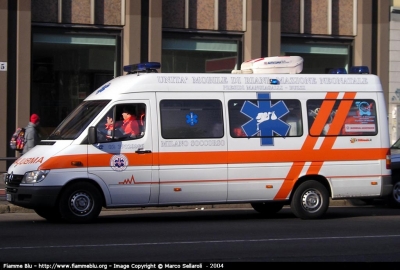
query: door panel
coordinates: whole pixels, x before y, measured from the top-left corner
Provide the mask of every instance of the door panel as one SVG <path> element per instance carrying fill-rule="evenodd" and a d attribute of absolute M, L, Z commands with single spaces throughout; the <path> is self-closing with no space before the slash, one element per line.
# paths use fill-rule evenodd
<path fill-rule="evenodd" d="M 223 123 L 223 93 L 199 93 L 181 93 L 177 94 L 171 93 L 157 93 L 157 98 L 160 115 L 159 123 L 160 135 L 159 139 L 160 189 L 159 203 L 164 204 L 174 204 L 214 202 L 225 202 L 227 198 L 227 145 L 226 132 Z"/>
<path fill-rule="evenodd" d="M 122 102 L 115 103 L 108 113 L 103 117 L 101 121 L 97 124 L 99 143 L 95 145 L 88 145 L 88 154 L 89 173 L 94 174 L 101 178 L 107 185 L 110 192 L 112 205 L 126 205 L 147 204 L 150 200 L 151 193 L 153 162 L 154 151 L 152 142 L 153 132 L 152 128 L 150 124 L 153 116 L 152 105 L 152 101 L 154 101 L 154 94 L 140 94 L 141 99 L 126 99 Z M 119 119 L 122 113 L 120 108 L 124 107 L 128 104 L 137 110 L 135 114 L 142 114 L 137 107 L 144 107 L 146 119 L 144 125 L 141 129 L 143 131 L 140 135 L 128 137 L 121 135 L 118 130 L 117 122 L 120 121 L 124 124 L 123 119 Z M 104 130 L 106 116 L 111 114 L 114 118 L 114 124 L 113 133 L 109 130 Z M 140 115 L 138 116 L 136 121 L 140 121 Z"/>

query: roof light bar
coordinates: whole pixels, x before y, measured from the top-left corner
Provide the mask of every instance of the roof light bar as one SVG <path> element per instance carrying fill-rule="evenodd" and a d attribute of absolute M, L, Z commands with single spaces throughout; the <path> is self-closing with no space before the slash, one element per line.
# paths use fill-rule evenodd
<path fill-rule="evenodd" d="M 331 74 L 347 74 L 347 72 L 345 68 L 333 68 L 331 69 L 330 69 L 328 73 Z"/>
<path fill-rule="evenodd" d="M 354 66 L 350 68 L 349 74 L 369 74 L 369 68 L 366 66 Z"/>
<path fill-rule="evenodd" d="M 278 79 L 270 79 L 270 84 L 275 85 L 279 85 L 280 83 Z"/>
<path fill-rule="evenodd" d="M 140 72 L 146 73 L 157 72 L 157 69 L 160 69 L 161 65 L 159 62 L 145 62 L 143 63 L 139 63 L 135 64 L 127 65 L 123 67 L 123 70 L 129 74 L 139 73 Z"/>

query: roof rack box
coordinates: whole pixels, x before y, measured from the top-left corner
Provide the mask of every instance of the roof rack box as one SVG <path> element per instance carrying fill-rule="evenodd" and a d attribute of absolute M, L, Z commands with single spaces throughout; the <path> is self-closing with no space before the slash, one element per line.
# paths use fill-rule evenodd
<path fill-rule="evenodd" d="M 253 59 L 242 63 L 240 70 L 232 70 L 232 73 L 237 74 L 253 74 L 251 73 L 258 74 L 294 74 L 301 73 L 303 66 L 303 58 L 299 56 L 278 56 L 274 57 L 269 57 Z"/>

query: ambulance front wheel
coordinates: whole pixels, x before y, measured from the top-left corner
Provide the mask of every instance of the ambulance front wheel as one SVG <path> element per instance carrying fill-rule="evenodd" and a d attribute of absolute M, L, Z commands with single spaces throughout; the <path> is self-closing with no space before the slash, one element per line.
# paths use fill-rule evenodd
<path fill-rule="evenodd" d="M 64 219 L 70 222 L 75 223 L 85 223 L 90 222 L 97 218 L 101 211 L 102 207 L 102 197 L 99 190 L 93 185 L 89 183 L 83 182 L 75 183 L 67 187 L 63 192 L 60 198 L 59 207 L 61 215 Z"/>
<path fill-rule="evenodd" d="M 325 186 L 318 182 L 313 180 L 309 180 L 299 185 L 295 191 L 292 198 L 291 203 L 291 209 L 294 214 L 298 217 L 302 219 L 314 219 L 322 217 L 326 212 L 329 206 L 329 195 L 327 190 Z"/>

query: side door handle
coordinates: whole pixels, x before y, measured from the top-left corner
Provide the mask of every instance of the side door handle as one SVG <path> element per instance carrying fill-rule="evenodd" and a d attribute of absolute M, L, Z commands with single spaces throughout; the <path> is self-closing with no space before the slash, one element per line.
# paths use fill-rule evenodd
<path fill-rule="evenodd" d="M 135 153 L 140 154 L 152 153 L 151 152 L 151 150 L 150 150 L 139 149 L 135 151 Z"/>

